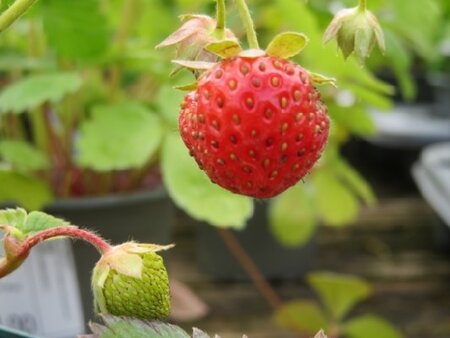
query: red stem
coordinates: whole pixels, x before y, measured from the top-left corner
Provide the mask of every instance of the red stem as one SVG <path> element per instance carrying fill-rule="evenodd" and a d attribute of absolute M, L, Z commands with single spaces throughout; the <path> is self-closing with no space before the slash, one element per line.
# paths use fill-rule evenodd
<path fill-rule="evenodd" d="M 6 235 L 3 240 L 6 257 L 0 257 L 0 278 L 4 277 L 16 269 L 22 264 L 29 254 L 31 249 L 36 245 L 48 239 L 56 237 L 65 236 L 73 238 L 81 239 L 91 244 L 102 254 L 110 250 L 111 246 L 103 239 L 95 234 L 89 231 L 81 229 L 75 226 L 60 226 L 41 231 L 27 238 L 23 241 L 18 240 L 14 235 Z"/>
<path fill-rule="evenodd" d="M 282 305 L 282 301 L 275 291 L 267 281 L 253 260 L 243 248 L 230 230 L 222 229 L 216 229 L 227 247 L 234 256 L 251 279 L 259 291 L 274 310 L 278 310 Z"/>
<path fill-rule="evenodd" d="M 81 239 L 91 244 L 102 254 L 106 252 L 112 248 L 105 240 L 93 233 L 89 231 L 79 228 L 75 226 L 60 226 L 41 231 L 30 237 L 29 237 L 22 242 L 18 254 L 19 257 L 26 257 L 31 249 L 33 247 L 43 241 L 54 237 L 65 236 L 73 238 Z"/>

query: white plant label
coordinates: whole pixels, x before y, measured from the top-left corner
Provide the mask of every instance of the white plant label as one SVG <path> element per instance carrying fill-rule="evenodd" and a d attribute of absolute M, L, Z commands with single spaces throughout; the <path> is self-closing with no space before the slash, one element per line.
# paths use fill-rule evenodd
<path fill-rule="evenodd" d="M 84 331 L 84 320 L 79 289 L 71 246 L 68 240 L 54 240 L 39 244 L 33 249 L 24 264 L 12 273 L 0 280 L 0 325 L 17 329 L 31 334 L 48 338 L 56 338 L 75 337 Z M 3 255 L 3 249 L 0 244 L 0 254 Z"/>

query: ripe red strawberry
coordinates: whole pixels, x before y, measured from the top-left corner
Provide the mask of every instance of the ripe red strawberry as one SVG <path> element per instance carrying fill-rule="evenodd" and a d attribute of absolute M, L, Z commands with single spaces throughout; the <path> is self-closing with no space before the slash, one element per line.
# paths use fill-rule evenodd
<path fill-rule="evenodd" d="M 326 107 L 320 100 L 320 94 L 313 86 L 309 73 L 299 66 L 285 59 L 266 56 L 250 58 L 239 56 L 222 61 L 203 74 L 199 80 L 197 89 L 186 96 L 179 119 L 181 135 L 184 142 L 199 165 L 208 175 L 212 181 L 233 192 L 258 198 L 268 198 L 277 195 L 296 183 L 308 173 L 321 154 L 328 136 L 329 124 Z"/>

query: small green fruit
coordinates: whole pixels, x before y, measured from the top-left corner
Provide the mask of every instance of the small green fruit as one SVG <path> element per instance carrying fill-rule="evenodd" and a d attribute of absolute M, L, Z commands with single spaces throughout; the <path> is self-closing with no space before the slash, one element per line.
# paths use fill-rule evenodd
<path fill-rule="evenodd" d="M 94 268 L 92 279 L 92 287 L 94 296 L 96 311 L 105 314 L 111 314 L 119 316 L 125 316 L 148 320 L 153 319 L 162 319 L 170 313 L 170 296 L 168 276 L 162 257 L 157 254 L 158 251 L 165 250 L 173 246 L 160 246 L 152 244 L 142 244 L 129 242 L 114 247 L 103 255 Z"/>

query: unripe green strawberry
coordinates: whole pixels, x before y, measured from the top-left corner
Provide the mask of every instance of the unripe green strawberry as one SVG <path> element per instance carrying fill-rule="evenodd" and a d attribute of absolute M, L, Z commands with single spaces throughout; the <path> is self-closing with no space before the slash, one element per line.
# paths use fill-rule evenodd
<path fill-rule="evenodd" d="M 92 286 L 94 295 L 96 310 L 101 313 L 108 313 L 119 316 L 125 316 L 143 319 L 162 319 L 170 313 L 170 297 L 168 275 L 162 259 L 157 252 L 172 247 L 170 246 L 160 246 L 152 244 L 142 244 L 129 242 L 114 247 L 103 255 L 94 268 L 92 279 Z"/>

